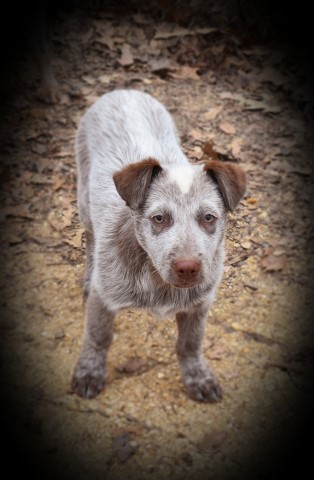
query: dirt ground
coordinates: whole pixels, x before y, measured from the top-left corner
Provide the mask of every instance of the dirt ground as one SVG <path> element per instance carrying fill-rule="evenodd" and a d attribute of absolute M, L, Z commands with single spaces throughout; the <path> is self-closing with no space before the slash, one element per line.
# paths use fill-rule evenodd
<path fill-rule="evenodd" d="M 20 79 L 22 87 L 7 108 L 1 143 L 1 175 L 3 182 L 0 213 L 1 227 L 1 340 L 3 344 L 2 397 L 8 404 L 9 430 L 28 461 L 57 478 L 98 479 L 264 478 L 268 471 L 280 471 L 288 460 L 283 449 L 303 442 L 297 427 L 308 421 L 306 406 L 313 400 L 312 376 L 314 363 L 313 334 L 313 218 L 311 190 L 313 184 L 312 165 L 313 146 L 311 125 L 313 109 L 302 70 L 297 70 L 292 56 L 273 46 L 246 43 L 216 26 L 186 27 L 137 12 L 123 16 L 109 10 L 96 13 L 60 17 L 53 31 L 53 64 L 60 86 L 58 102 L 50 107 L 36 99 L 37 72 L 26 65 Z M 223 401 L 214 405 L 192 402 L 184 391 L 175 354 L 176 326 L 173 319 L 158 321 L 143 311 L 126 310 L 118 317 L 109 358 L 109 381 L 104 392 L 92 400 L 83 400 L 70 392 L 71 375 L 80 350 L 84 321 L 82 282 L 84 266 L 84 236 L 76 210 L 76 176 L 73 146 L 76 129 L 83 112 L 102 94 L 120 87 L 147 91 L 165 104 L 176 120 L 186 155 L 192 159 L 206 158 L 212 141 L 219 152 L 238 162 L 247 171 L 248 187 L 245 197 L 229 220 L 225 274 L 219 293 L 209 314 L 204 353 L 223 385 Z"/>

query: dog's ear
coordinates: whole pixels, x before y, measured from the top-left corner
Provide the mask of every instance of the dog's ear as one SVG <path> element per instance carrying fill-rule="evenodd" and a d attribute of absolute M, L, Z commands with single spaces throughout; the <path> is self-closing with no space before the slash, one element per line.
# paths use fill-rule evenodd
<path fill-rule="evenodd" d="M 228 210 L 232 212 L 234 211 L 245 192 L 246 186 L 246 178 L 245 173 L 241 167 L 231 162 L 224 162 L 217 160 L 209 160 L 204 165 L 204 169 L 208 175 L 210 175 L 217 183 L 221 192 L 224 202 Z"/>
<path fill-rule="evenodd" d="M 128 165 L 118 172 L 114 173 L 113 178 L 117 191 L 121 197 L 131 209 L 137 209 L 141 207 L 146 197 L 149 186 L 156 175 L 161 171 L 161 167 L 158 161 L 153 159 L 148 159 L 140 162 Z"/>

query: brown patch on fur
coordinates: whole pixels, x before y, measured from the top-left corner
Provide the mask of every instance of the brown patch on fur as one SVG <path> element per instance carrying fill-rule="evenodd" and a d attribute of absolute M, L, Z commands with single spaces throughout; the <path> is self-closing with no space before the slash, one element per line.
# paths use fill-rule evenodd
<path fill-rule="evenodd" d="M 134 227 L 129 224 L 130 219 L 129 216 L 123 215 L 118 220 L 114 228 L 113 235 L 119 254 L 119 256 L 130 274 L 134 279 L 140 275 L 144 265 L 147 261 L 147 254 L 138 242 L 134 233 Z"/>
<path fill-rule="evenodd" d="M 151 220 L 152 230 L 155 235 L 157 235 L 170 228 L 170 227 L 173 223 L 173 221 L 171 217 L 168 213 L 164 213 L 166 214 L 162 214 L 163 220 L 160 224 L 156 221 L 155 217 L 151 218 Z"/>
<path fill-rule="evenodd" d="M 205 231 L 212 235 L 213 234 L 215 233 L 216 229 L 217 218 L 213 216 L 212 215 L 212 220 L 209 222 L 205 220 L 205 214 L 202 212 L 198 217 L 198 221 L 199 223 Z"/>
<path fill-rule="evenodd" d="M 239 166 L 230 162 L 222 162 L 218 160 L 209 160 L 204 165 L 204 169 L 218 184 L 226 206 L 229 211 L 234 211 L 245 192 L 246 186 L 246 178 L 244 170 Z"/>
<path fill-rule="evenodd" d="M 129 207 L 133 209 L 138 209 L 144 202 L 150 184 L 156 171 L 160 171 L 161 167 L 158 161 L 153 159 L 147 159 L 140 162 L 128 165 L 121 170 L 113 175 L 113 179 L 117 190 L 119 194 Z"/>

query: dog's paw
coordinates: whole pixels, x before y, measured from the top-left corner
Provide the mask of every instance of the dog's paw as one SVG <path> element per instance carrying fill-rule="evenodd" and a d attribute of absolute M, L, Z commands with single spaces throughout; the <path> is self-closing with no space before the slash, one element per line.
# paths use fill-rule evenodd
<path fill-rule="evenodd" d="M 74 373 L 72 379 L 71 385 L 72 391 L 81 397 L 86 398 L 94 398 L 104 389 L 106 380 L 105 371 L 91 372 L 81 368 L 77 368 Z"/>
<path fill-rule="evenodd" d="M 218 381 L 211 373 L 208 375 L 203 375 L 192 378 L 185 379 L 185 384 L 187 391 L 188 395 L 194 400 L 201 402 L 215 403 L 219 402 L 222 398 L 222 390 Z"/>

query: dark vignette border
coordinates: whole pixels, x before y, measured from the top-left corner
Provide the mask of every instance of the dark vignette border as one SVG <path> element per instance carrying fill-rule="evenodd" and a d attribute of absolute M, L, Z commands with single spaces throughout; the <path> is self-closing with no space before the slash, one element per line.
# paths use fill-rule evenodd
<path fill-rule="evenodd" d="M 271 44 L 281 45 L 282 50 L 298 58 L 300 70 L 307 75 L 309 85 L 314 84 L 313 26 L 311 22 L 312 16 L 308 2 L 282 2 L 237 0 L 229 2 L 223 2 L 237 7 L 241 16 L 249 2 L 254 20 L 250 26 L 249 18 L 243 18 L 243 23 L 247 22 L 246 28 L 256 28 L 261 41 Z M 0 8 L 0 12 L 2 19 L 0 31 L 0 62 L 2 66 L 0 80 L 0 128 L 5 137 L 6 126 L 4 122 L 6 106 L 19 91 L 20 86 L 16 79 L 16 74 L 21 66 L 21 47 L 25 37 L 31 37 L 34 26 L 34 12 L 40 10 L 39 2 L 32 1 L 20 3 L 14 0 Z M 313 405 L 309 400 L 308 404 L 299 405 L 298 414 L 287 428 L 284 436 L 278 439 L 272 458 L 262 458 L 255 466 L 257 479 L 268 478 L 273 475 L 294 474 L 302 475 L 302 472 L 310 471 L 312 459 Z M 63 478 L 54 471 L 53 465 L 44 465 L 18 423 L 18 412 L 11 411 L 9 398 L 1 405 L 2 447 L 3 462 L 12 477 L 31 474 L 33 478 Z M 91 2 L 91 8 L 106 8 L 108 2 Z M 263 27 L 259 33 L 257 27 L 267 26 L 270 37 L 263 36 Z M 5 385 L 1 384 L 1 400 L 5 399 Z M 70 3 L 84 3 L 84 0 L 69 0 Z M 223 472 L 217 472 L 217 478 L 225 478 Z M 250 452 L 247 452 L 247 465 L 250 465 Z M 71 15 L 71 4 L 68 8 L 68 15 Z M 134 1 L 136 9 L 140 1 Z M 1 363 L 1 369 L 7 367 Z M 208 477 L 204 471 L 204 479 Z M 205 2 L 197 2 L 201 5 Z M 208 3 L 219 3 L 214 1 Z"/>

